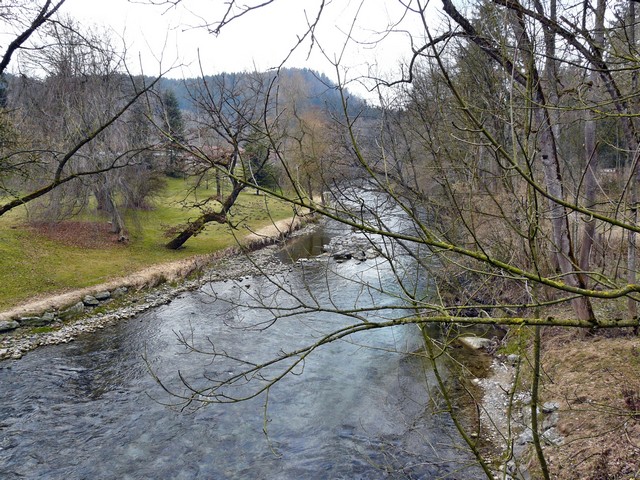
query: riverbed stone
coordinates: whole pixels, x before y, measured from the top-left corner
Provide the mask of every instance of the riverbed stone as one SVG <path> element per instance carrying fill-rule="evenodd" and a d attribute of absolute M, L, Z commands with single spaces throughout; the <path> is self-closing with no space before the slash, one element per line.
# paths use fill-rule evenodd
<path fill-rule="evenodd" d="M 528 428 L 520 434 L 517 438 L 515 444 L 519 446 L 524 446 L 530 443 L 533 443 L 533 434 L 532 429 Z"/>
<path fill-rule="evenodd" d="M 532 401 L 532 397 L 530 393 L 526 392 L 519 392 L 516 396 L 516 401 L 517 399 L 522 407 L 530 405 Z"/>
<path fill-rule="evenodd" d="M 79 302 L 74 305 L 60 312 L 59 316 L 62 320 L 66 320 L 74 317 L 81 314 L 85 311 L 85 306 L 83 302 Z"/>
<path fill-rule="evenodd" d="M 102 291 L 97 293 L 93 296 L 98 300 L 101 301 L 105 301 L 111 298 L 111 293 L 108 291 Z"/>
<path fill-rule="evenodd" d="M 0 321 L 0 333 L 2 333 L 17 329 L 20 325 L 17 321 L 13 320 L 8 320 L 10 321 Z"/>
<path fill-rule="evenodd" d="M 558 411 L 553 411 L 545 416 L 542 426 L 543 430 L 548 430 L 554 427 L 556 427 L 559 421 L 559 415 Z"/>
<path fill-rule="evenodd" d="M 507 361 L 509 365 L 514 366 L 518 363 L 520 359 L 520 355 L 516 354 L 509 354 L 507 357 Z"/>
<path fill-rule="evenodd" d="M 380 254 L 380 252 L 372 248 L 370 248 L 365 251 L 365 253 L 366 259 L 371 260 L 377 258 Z"/>
<path fill-rule="evenodd" d="M 30 316 L 26 317 L 21 317 L 18 321 L 21 327 L 32 327 L 43 326 L 52 323 L 42 317 L 36 316 Z"/>
<path fill-rule="evenodd" d="M 549 445 L 556 446 L 562 445 L 564 443 L 564 439 L 556 427 L 552 427 L 544 432 L 542 436 L 544 442 Z"/>
<path fill-rule="evenodd" d="M 559 409 L 559 405 L 558 402 L 545 402 L 542 407 L 542 412 L 546 414 L 548 414 L 552 412 L 554 412 Z"/>
<path fill-rule="evenodd" d="M 353 253 L 353 258 L 357 261 L 358 261 L 362 262 L 367 260 L 367 256 L 365 252 L 363 251 L 358 251 Z"/>
<path fill-rule="evenodd" d="M 334 260 L 341 261 L 351 260 L 352 256 L 353 256 L 351 252 L 347 251 L 340 251 L 333 254 L 333 256 Z"/>
<path fill-rule="evenodd" d="M 128 291 L 127 287 L 119 287 L 117 288 L 111 292 L 111 296 L 114 298 L 116 298 L 124 296 L 127 292 Z"/>
<path fill-rule="evenodd" d="M 82 302 L 85 306 L 90 307 L 94 307 L 100 304 L 100 302 L 95 296 L 89 295 L 87 295 L 83 298 Z"/>

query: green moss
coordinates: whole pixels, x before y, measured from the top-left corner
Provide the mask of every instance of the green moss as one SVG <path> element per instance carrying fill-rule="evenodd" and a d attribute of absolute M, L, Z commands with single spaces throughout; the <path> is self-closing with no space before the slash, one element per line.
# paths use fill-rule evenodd
<path fill-rule="evenodd" d="M 531 329 L 527 327 L 510 327 L 501 344 L 496 353 L 503 355 L 508 355 L 513 354 L 522 355 L 524 350 L 531 342 L 533 338 L 533 334 Z"/>
<path fill-rule="evenodd" d="M 35 327 L 30 330 L 31 335 L 32 334 L 38 334 L 47 333 L 55 331 L 55 328 L 48 326 L 42 326 L 40 327 Z"/>

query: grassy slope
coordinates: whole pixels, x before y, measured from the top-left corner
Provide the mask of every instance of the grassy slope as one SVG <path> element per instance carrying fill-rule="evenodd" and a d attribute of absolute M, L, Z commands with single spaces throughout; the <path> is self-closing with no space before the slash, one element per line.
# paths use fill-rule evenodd
<path fill-rule="evenodd" d="M 210 225 L 204 232 L 188 241 L 183 248 L 177 251 L 167 250 L 164 246 L 168 239 L 163 235 L 166 226 L 176 225 L 196 216 L 198 211 L 182 209 L 180 201 L 185 195 L 187 185 L 185 180 L 168 180 L 165 190 L 154 200 L 155 208 L 147 211 L 130 212 L 127 219 L 130 241 L 128 245 L 112 244 L 98 248 L 90 248 L 74 246 L 51 239 L 26 227 L 27 210 L 22 208 L 0 218 L 0 309 L 8 308 L 35 296 L 98 284 L 110 279 L 130 273 L 153 264 L 186 258 L 190 256 L 209 253 L 234 244 L 235 240 L 228 225 Z M 257 228 L 268 225 L 274 220 L 292 216 L 291 207 L 274 201 L 266 203 L 266 197 L 247 192 L 241 195 L 239 202 L 233 210 L 233 222 L 239 224 L 236 234 L 241 237 L 249 233 L 246 227 Z M 96 221 L 96 217 L 84 215 L 74 220 Z"/>
<path fill-rule="evenodd" d="M 587 480 L 614 479 L 640 479 L 640 376 L 640 339 L 630 331 L 601 331 L 592 336 L 550 328 L 545 331 L 542 358 L 544 371 L 541 393 L 544 399 L 557 401 L 560 405 L 558 429 L 564 438 L 564 445 L 557 447 L 547 447 L 548 462 L 557 480 L 568 480 L 578 478 Z"/>

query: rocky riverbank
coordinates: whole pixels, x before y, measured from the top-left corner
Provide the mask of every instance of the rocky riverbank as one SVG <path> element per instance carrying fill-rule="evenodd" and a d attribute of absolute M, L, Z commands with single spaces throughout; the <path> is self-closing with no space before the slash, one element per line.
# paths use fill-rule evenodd
<path fill-rule="evenodd" d="M 277 225 L 252 234 L 243 243 L 251 252 L 244 254 L 235 247 L 209 256 L 195 258 L 190 261 L 154 267 L 138 274 L 101 285 L 39 300 L 0 314 L 0 359 L 19 359 L 26 353 L 40 346 L 70 342 L 83 333 L 94 332 L 114 323 L 131 318 L 149 309 L 167 304 L 183 292 L 200 288 L 206 282 L 226 279 L 235 280 L 262 273 L 269 275 L 291 267 L 276 259 L 275 252 L 282 247 L 282 243 L 274 243 L 284 238 L 293 238 L 311 233 L 316 226 L 300 222 Z"/>
<path fill-rule="evenodd" d="M 529 454 L 533 447 L 533 434 L 531 426 L 531 395 L 514 389 L 516 365 L 521 359 L 516 355 L 494 355 L 485 377 L 473 379 L 472 383 L 479 387 L 482 393 L 479 408 L 481 440 L 491 444 L 495 459 L 493 463 L 497 468 L 497 476 L 506 480 L 519 479 L 531 479 L 532 477 L 528 469 Z M 554 446 L 563 444 L 563 437 L 557 432 L 558 412 L 558 402 L 546 402 L 538 408 L 538 416 L 541 428 L 541 442 L 547 446 Z"/>
<path fill-rule="evenodd" d="M 141 286 L 121 283 L 110 289 L 96 288 L 80 297 L 76 291 L 76 303 L 57 309 L 50 309 L 41 313 L 7 320 L 21 324 L 20 328 L 0 334 L 0 359 L 18 359 L 27 352 L 40 346 L 69 342 L 85 333 L 94 332 L 120 321 L 134 317 L 149 309 L 168 304 L 184 292 L 200 288 L 208 281 L 228 280 L 242 282 L 257 274 L 273 275 L 297 266 L 279 260 L 276 254 L 282 247 L 282 242 L 261 247 L 245 255 L 236 250 L 220 253 L 206 264 L 201 258 L 189 279 L 168 281 L 164 276 L 152 277 L 152 283 L 163 279 L 160 284 Z M 511 420 L 507 414 L 517 356 L 493 356 L 489 365 L 471 381 L 480 390 L 480 437 L 497 446 L 495 458 L 505 458 L 503 447 L 513 439 L 514 457 L 502 464 L 501 478 L 529 478 L 520 461 L 520 456 L 530 448 L 532 438 L 527 417 L 528 403 L 524 396 L 516 396 Z M 341 236 L 333 239 L 324 249 L 325 253 L 317 261 L 347 261 L 364 262 L 376 258 L 380 253 L 368 243 L 349 240 Z M 547 401 L 542 410 L 545 443 L 552 446 L 561 444 L 561 438 L 553 435 L 558 421 L 557 403 Z M 463 341 L 470 350 L 496 350 L 491 341 L 477 337 L 468 337 Z M 294 238 L 311 233 L 316 226 L 307 225 L 289 236 Z M 261 234 L 256 239 L 255 247 L 268 243 L 267 237 Z M 298 264 L 303 265 L 307 260 L 302 259 Z"/>

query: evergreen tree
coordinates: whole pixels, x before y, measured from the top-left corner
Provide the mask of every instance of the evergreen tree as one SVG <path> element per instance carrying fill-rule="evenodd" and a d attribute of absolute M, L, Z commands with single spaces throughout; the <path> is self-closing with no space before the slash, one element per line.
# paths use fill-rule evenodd
<path fill-rule="evenodd" d="M 168 147 L 168 160 L 165 172 L 168 176 L 180 178 L 183 174 L 178 163 L 178 154 L 179 144 L 183 142 L 184 138 L 184 123 L 178 100 L 173 90 L 168 89 L 163 92 L 162 98 L 163 112 L 164 133 L 168 140 L 167 149 Z"/>

